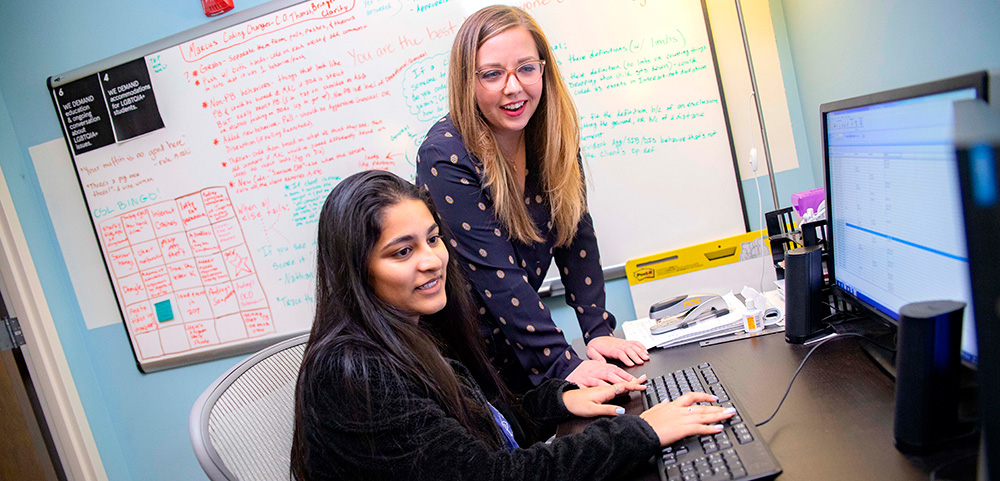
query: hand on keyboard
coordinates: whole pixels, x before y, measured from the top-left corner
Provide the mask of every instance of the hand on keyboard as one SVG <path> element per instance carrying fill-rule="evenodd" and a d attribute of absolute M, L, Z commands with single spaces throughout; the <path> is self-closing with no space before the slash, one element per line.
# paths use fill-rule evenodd
<path fill-rule="evenodd" d="M 687 431 L 698 434 L 685 437 L 682 431 L 668 432 L 666 438 L 657 430 L 661 443 L 666 439 L 675 440 L 666 443 L 656 461 L 661 481 L 747 481 L 771 478 L 781 473 L 781 467 L 740 404 L 727 390 L 710 364 L 704 363 L 688 368 L 650 376 L 644 396 L 644 405 L 650 407 L 643 416 L 656 412 L 662 406 L 669 406 L 674 414 L 680 409 L 683 415 L 690 406 L 689 421 L 695 422 L 686 425 L 686 429 L 703 431 Z M 704 425 L 713 421 L 695 421 L 700 415 L 703 420 L 715 415 L 719 428 L 711 428 Z M 726 414 L 704 414 L 717 413 L 721 410 Z M 693 406 L 692 401 L 697 401 L 699 405 Z"/>
<path fill-rule="evenodd" d="M 667 446 L 688 436 L 697 435 L 713 435 L 722 431 L 723 426 L 719 423 L 733 416 L 733 412 L 718 406 L 712 406 L 694 405 L 701 402 L 709 403 L 718 401 L 716 397 L 702 392 L 690 392 L 681 396 L 672 402 L 658 404 L 639 415 L 650 424 L 659 437 L 661 446 Z"/>
<path fill-rule="evenodd" d="M 620 382 L 612 385 L 608 385 L 570 390 L 563 393 L 563 401 L 567 409 L 576 416 L 582 417 L 613 416 L 624 413 L 624 408 L 615 405 L 603 404 L 618 396 L 627 394 L 632 391 L 644 391 L 647 387 L 643 384 L 646 380 L 646 376 L 644 375 L 629 382 Z"/>

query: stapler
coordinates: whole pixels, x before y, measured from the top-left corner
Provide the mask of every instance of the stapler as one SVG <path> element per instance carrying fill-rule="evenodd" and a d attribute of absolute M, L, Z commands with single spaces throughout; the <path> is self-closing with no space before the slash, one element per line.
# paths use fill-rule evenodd
<path fill-rule="evenodd" d="M 688 326 L 702 320 L 721 316 L 729 313 L 728 306 L 722 296 L 711 294 L 698 294 L 694 295 L 683 295 L 661 301 L 651 306 L 649 318 L 657 321 L 650 329 L 651 334 L 660 334 Z"/>

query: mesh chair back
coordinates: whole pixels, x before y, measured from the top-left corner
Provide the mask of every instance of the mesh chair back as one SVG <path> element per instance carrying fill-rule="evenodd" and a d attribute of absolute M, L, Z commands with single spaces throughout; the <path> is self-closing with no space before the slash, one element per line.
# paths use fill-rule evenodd
<path fill-rule="evenodd" d="M 295 386 L 308 334 L 283 341 L 257 353 L 235 366 L 222 376 L 199 397 L 191 411 L 190 432 L 193 446 L 200 465 L 212 481 L 288 480 L 289 476 L 290 453 L 293 427 Z"/>

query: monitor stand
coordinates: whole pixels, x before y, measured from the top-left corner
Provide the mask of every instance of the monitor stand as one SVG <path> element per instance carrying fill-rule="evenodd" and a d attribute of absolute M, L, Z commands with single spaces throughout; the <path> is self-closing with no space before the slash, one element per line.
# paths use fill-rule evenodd
<path fill-rule="evenodd" d="M 895 353 L 881 348 L 869 342 L 864 342 L 860 345 L 863 351 L 875 364 L 880 370 L 894 381 L 896 378 Z M 893 342 L 895 336 L 891 336 L 889 340 Z"/>
<path fill-rule="evenodd" d="M 895 352 L 897 332 L 895 326 L 891 326 L 882 321 L 868 317 L 863 318 L 853 322 L 842 324 L 838 330 L 842 332 L 851 332 L 863 335 L 869 341 L 862 341 L 860 345 L 862 350 L 884 374 L 895 382 L 896 376 Z M 892 348 L 886 350 L 884 347 Z"/>

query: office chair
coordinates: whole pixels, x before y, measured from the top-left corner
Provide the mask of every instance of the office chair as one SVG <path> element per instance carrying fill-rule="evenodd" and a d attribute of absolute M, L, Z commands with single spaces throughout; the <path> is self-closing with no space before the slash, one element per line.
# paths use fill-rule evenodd
<path fill-rule="evenodd" d="M 191 412 L 189 426 L 192 445 L 201 467 L 212 481 L 289 480 L 290 452 L 293 428 L 295 386 L 308 334 L 285 340 L 260 351 L 233 367 L 213 383 L 195 402 Z"/>

